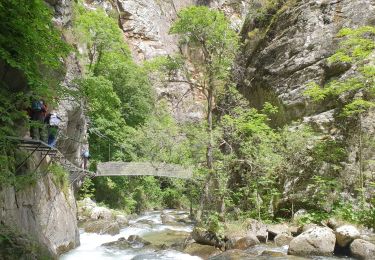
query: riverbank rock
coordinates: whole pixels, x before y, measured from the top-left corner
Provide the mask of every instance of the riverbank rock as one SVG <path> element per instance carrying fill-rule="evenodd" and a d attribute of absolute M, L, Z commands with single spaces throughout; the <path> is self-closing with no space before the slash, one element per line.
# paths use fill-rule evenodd
<path fill-rule="evenodd" d="M 113 218 L 113 216 L 111 210 L 104 207 L 94 207 L 91 212 L 90 218 L 96 220 L 100 219 L 109 220 Z"/>
<path fill-rule="evenodd" d="M 225 242 L 214 233 L 206 230 L 202 228 L 196 227 L 192 232 L 192 237 L 196 242 L 200 244 L 213 246 L 218 247 L 220 248 L 225 247 Z"/>
<path fill-rule="evenodd" d="M 291 241 L 293 238 L 292 236 L 285 234 L 280 234 L 278 235 L 274 238 L 275 245 L 276 244 L 278 246 L 282 246 L 289 245 Z"/>
<path fill-rule="evenodd" d="M 253 219 L 247 219 L 246 222 L 247 227 L 250 234 L 255 234 L 255 235 L 261 243 L 262 242 L 267 242 L 268 238 L 268 234 L 267 227 L 263 222 Z"/>
<path fill-rule="evenodd" d="M 293 255 L 298 255 L 302 256 L 313 255 L 328 256 L 333 254 L 335 246 L 336 241 L 336 237 L 332 230 L 326 227 L 315 227 L 304 232 L 298 236 L 292 239 L 289 245 L 288 254 Z"/>
<path fill-rule="evenodd" d="M 167 224 L 175 224 L 176 222 L 175 216 L 174 218 L 173 216 L 166 214 L 161 214 L 161 217 L 162 223 L 166 225 Z"/>
<path fill-rule="evenodd" d="M 222 251 L 217 248 L 214 247 L 214 246 L 198 244 L 199 243 L 190 243 L 192 244 L 187 245 L 183 251 L 183 252 L 194 256 L 198 256 L 204 259 L 208 259 L 208 258 L 216 255 L 221 253 Z"/>
<path fill-rule="evenodd" d="M 114 235 L 119 234 L 120 230 L 120 227 L 118 223 L 116 222 L 105 220 L 98 220 L 94 221 L 88 222 L 84 224 L 84 230 L 89 233 L 93 233 L 106 234 Z"/>
<path fill-rule="evenodd" d="M 119 225 L 121 227 L 125 227 L 129 225 L 129 219 L 124 215 L 116 215 L 115 220 L 116 218 L 116 221 Z"/>
<path fill-rule="evenodd" d="M 250 254 L 245 251 L 237 249 L 232 249 L 234 250 L 228 250 L 217 255 L 211 257 L 207 259 L 212 260 L 233 260 L 246 259 L 250 257 L 254 257 L 254 255 Z"/>
<path fill-rule="evenodd" d="M 233 247 L 230 249 L 237 249 L 244 250 L 250 247 L 254 246 L 258 244 L 260 244 L 260 242 L 257 237 L 253 234 L 250 234 L 245 237 L 240 238 L 236 240 L 233 244 Z"/>
<path fill-rule="evenodd" d="M 123 250 L 131 248 L 143 248 L 143 247 L 151 245 L 151 243 L 137 235 L 132 235 L 127 238 L 126 240 L 123 236 L 116 241 L 106 243 L 102 244 L 102 246 L 114 248 L 118 249 Z"/>
<path fill-rule="evenodd" d="M 351 243 L 351 242 L 360 237 L 360 233 L 357 228 L 351 225 L 343 225 L 345 226 L 338 227 L 335 232 L 336 238 L 336 243 L 341 247 L 345 247 Z"/>
<path fill-rule="evenodd" d="M 286 234 L 290 235 L 289 228 L 287 224 L 272 224 L 274 225 L 269 225 L 267 226 L 268 238 L 271 240 L 273 240 L 277 235 L 282 234 Z"/>
<path fill-rule="evenodd" d="M 355 239 L 350 245 L 350 251 L 352 255 L 353 256 L 359 259 L 366 260 L 371 260 L 375 259 L 375 245 L 370 242 L 360 239 Z"/>
<path fill-rule="evenodd" d="M 283 252 L 278 251 L 266 250 L 262 252 L 261 256 L 264 257 L 285 257 L 287 254 Z"/>

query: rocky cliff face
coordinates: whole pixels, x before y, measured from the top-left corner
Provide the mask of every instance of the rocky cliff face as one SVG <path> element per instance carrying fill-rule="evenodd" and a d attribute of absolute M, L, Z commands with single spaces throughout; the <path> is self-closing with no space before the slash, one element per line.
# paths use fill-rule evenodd
<path fill-rule="evenodd" d="M 69 189 L 65 193 L 57 187 L 50 176 L 48 175 L 38 180 L 35 184 L 19 190 L 14 187 L 2 187 L 0 191 L 0 217 L 1 223 L 29 235 L 37 241 L 47 246 L 53 255 L 57 255 L 75 247 L 79 245 L 79 234 L 77 226 L 76 213 L 76 206 L 74 196 Z"/>
<path fill-rule="evenodd" d="M 351 66 L 343 65 L 329 65 L 326 59 L 338 49 L 338 39 L 335 35 L 344 27 L 355 28 L 365 25 L 375 25 L 375 2 L 371 0 L 304 0 L 298 1 L 284 0 L 276 8 L 261 12 L 261 5 L 254 1 L 250 8 L 250 12 L 242 29 L 241 33 L 244 46 L 239 54 L 234 72 L 239 90 L 245 95 L 253 106 L 260 108 L 267 101 L 279 107 L 279 113 L 273 118 L 272 123 L 276 126 L 280 126 L 295 120 L 300 120 L 311 125 L 317 130 L 329 135 L 333 138 L 345 141 L 348 157 L 338 179 L 351 193 L 358 186 L 359 152 L 359 127 L 342 129 L 338 130 L 340 122 L 335 115 L 335 106 L 338 100 L 328 100 L 317 105 L 311 101 L 303 94 L 309 82 L 315 82 L 322 86 L 333 78 L 340 79 L 352 74 Z M 370 136 L 374 136 L 374 113 L 370 112 L 363 120 L 362 131 Z M 372 158 L 373 152 L 369 147 L 363 153 L 367 160 Z M 284 200 L 288 198 L 288 188 L 285 186 Z M 300 187 L 304 189 L 306 183 L 301 183 Z M 368 168 L 364 170 L 370 173 L 373 169 Z M 325 151 L 329 153 L 333 151 Z"/>
<path fill-rule="evenodd" d="M 26 233 L 38 242 L 46 246 L 54 256 L 58 255 L 79 245 L 79 235 L 77 223 L 77 208 L 72 188 L 62 188 L 54 179 L 52 174 L 46 171 L 51 158 L 47 157 L 40 165 L 38 177 L 34 184 L 26 185 L 20 187 L 0 186 L 0 223 L 22 233 Z M 79 165 L 81 147 L 85 143 L 87 127 L 82 102 L 71 97 L 60 97 L 58 105 L 49 104 L 49 110 L 55 110 L 63 118 L 59 128 L 58 148 L 68 160 Z M 72 12 L 72 1 L 66 0 L 46 0 L 55 14 L 53 20 L 56 26 L 64 29 L 66 41 L 70 41 L 69 34 Z M 61 75 L 55 75 L 60 79 L 63 87 L 74 91 L 76 87 L 72 80 L 81 75 L 81 67 L 76 56 L 72 54 L 65 59 L 65 72 Z M 36 152 L 28 161 L 27 171 L 33 171 L 42 158 L 42 154 Z M 22 89 L 27 89 L 26 83 L 22 81 Z M 21 75 L 13 74 L 14 78 L 22 78 Z M 19 88 L 20 79 L 14 83 Z M 27 134 L 27 129 L 23 129 L 21 134 Z"/>
<path fill-rule="evenodd" d="M 105 9 L 109 15 L 117 14 L 119 25 L 124 33 L 124 38 L 131 50 L 134 59 L 138 62 L 142 62 L 159 56 L 172 55 L 181 52 L 176 36 L 169 35 L 169 29 L 176 18 L 178 11 L 187 6 L 192 5 L 207 5 L 213 8 L 221 10 L 225 13 L 232 23 L 233 28 L 240 31 L 251 0 L 176 0 L 163 1 L 153 0 L 119 0 L 115 1 L 97 0 L 87 1 L 87 7 L 92 8 L 101 7 Z M 204 104 L 200 94 L 189 91 L 190 86 L 185 83 L 162 83 L 153 80 L 153 85 L 159 98 L 167 100 L 174 116 L 179 122 L 201 120 L 204 116 Z"/>
<path fill-rule="evenodd" d="M 307 84 L 312 81 L 322 85 L 334 77 L 339 77 L 350 68 L 345 67 L 329 66 L 326 59 L 338 49 L 338 40 L 336 35 L 341 28 L 346 27 L 354 28 L 363 25 L 375 24 L 375 3 L 371 0 L 321 0 L 317 1 L 309 0 L 297 1 L 287 0 L 280 4 L 277 13 L 271 11 L 262 15 L 255 13 L 260 6 L 253 4 L 250 8 L 250 12 L 242 30 L 242 35 L 245 46 L 239 55 L 236 76 L 239 88 L 255 107 L 260 107 L 266 101 L 279 105 L 282 114 L 278 114 L 280 124 L 309 115 L 314 115 L 329 110 L 330 104 L 317 107 L 306 98 L 303 94 Z M 324 118 L 330 114 L 323 114 Z"/>

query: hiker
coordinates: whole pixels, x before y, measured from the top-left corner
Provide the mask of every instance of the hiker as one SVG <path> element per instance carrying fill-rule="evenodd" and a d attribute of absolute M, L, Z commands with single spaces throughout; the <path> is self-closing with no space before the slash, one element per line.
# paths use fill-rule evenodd
<path fill-rule="evenodd" d="M 45 122 L 48 126 L 48 145 L 52 147 L 55 147 L 57 139 L 58 129 L 59 123 L 61 122 L 61 118 L 58 116 L 56 112 L 50 112 L 45 119 Z"/>
<path fill-rule="evenodd" d="M 35 100 L 31 102 L 31 107 L 29 110 L 29 114 L 31 122 L 30 123 L 30 135 L 32 139 L 37 140 L 46 141 L 46 131 L 44 123 L 45 118 L 47 110 L 47 106 L 44 101 L 45 100 Z"/>
<path fill-rule="evenodd" d="M 87 147 L 86 149 L 84 149 L 81 155 L 82 159 L 81 169 L 82 167 L 85 170 L 87 170 L 87 166 L 88 160 L 90 157 L 89 151 Z"/>

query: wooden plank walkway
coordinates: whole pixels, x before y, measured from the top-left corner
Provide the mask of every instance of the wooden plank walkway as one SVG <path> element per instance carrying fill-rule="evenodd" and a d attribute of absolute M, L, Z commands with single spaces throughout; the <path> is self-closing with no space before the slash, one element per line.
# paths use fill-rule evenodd
<path fill-rule="evenodd" d="M 172 164 L 157 163 L 143 162 L 105 162 L 97 164 L 97 171 L 96 176 L 158 176 L 174 178 L 189 179 L 193 177 L 193 173 L 191 168 L 186 168 L 180 165 Z"/>

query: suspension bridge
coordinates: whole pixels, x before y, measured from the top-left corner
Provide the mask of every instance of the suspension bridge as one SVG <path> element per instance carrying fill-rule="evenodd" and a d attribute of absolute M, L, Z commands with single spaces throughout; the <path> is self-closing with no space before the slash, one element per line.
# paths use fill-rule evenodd
<path fill-rule="evenodd" d="M 71 183 L 81 180 L 85 176 L 91 177 L 110 176 L 152 176 L 187 179 L 192 178 L 193 173 L 191 168 L 185 167 L 175 164 L 158 163 L 152 162 L 109 162 L 99 163 L 97 166 L 97 172 L 93 172 L 79 167 L 65 158 L 65 156 L 56 148 L 50 146 L 44 142 L 39 140 L 26 139 L 14 137 L 8 137 L 8 139 L 16 143 L 19 149 L 28 151 L 28 155 L 23 160 L 16 168 L 15 172 L 17 172 L 27 161 L 31 156 L 37 152 L 40 152 L 41 158 L 34 170 L 35 173 L 45 159 L 49 156 L 48 165 L 53 161 L 57 162 L 66 170 L 70 173 L 70 177 Z"/>

